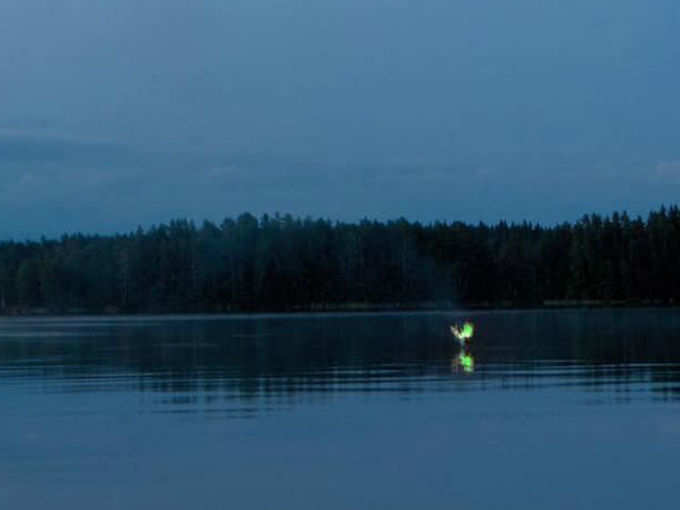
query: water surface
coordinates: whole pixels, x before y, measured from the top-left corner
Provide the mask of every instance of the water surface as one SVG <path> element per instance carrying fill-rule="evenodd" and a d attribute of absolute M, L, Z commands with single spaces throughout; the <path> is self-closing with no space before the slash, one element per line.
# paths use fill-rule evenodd
<path fill-rule="evenodd" d="M 160 508 L 319 509 L 390 508 L 672 508 L 678 494 L 676 470 L 680 454 L 680 311 L 666 310 L 517 311 L 510 312 L 382 314 L 9 319 L 0 320 L 0 502 L 3 508 L 125 509 Z M 473 346 L 474 372 L 468 373 L 455 364 L 458 351 L 448 330 L 449 323 L 471 318 L 478 327 Z"/>

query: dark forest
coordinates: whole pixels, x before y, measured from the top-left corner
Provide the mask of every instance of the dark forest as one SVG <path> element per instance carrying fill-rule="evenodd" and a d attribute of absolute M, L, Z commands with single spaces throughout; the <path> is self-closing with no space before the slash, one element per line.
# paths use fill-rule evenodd
<path fill-rule="evenodd" d="M 548 227 L 529 223 L 496 225 L 437 222 L 426 225 L 401 219 L 385 222 L 363 220 L 357 224 L 266 215 L 259 219 L 246 213 L 218 224 L 206 221 L 199 227 L 189 220 L 179 220 L 124 235 L 65 235 L 57 240 L 0 243 L 0 308 L 3 313 L 172 312 L 279 311 L 366 308 L 417 308 L 459 306 L 519 306 L 620 304 L 672 304 L 680 298 L 680 211 L 675 206 L 650 213 L 647 219 L 616 212 L 610 216 L 587 215 L 577 222 Z"/>

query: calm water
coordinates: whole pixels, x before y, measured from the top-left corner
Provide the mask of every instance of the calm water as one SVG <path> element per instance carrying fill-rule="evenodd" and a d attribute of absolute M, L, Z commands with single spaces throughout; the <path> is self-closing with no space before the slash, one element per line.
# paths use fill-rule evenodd
<path fill-rule="evenodd" d="M 325 509 L 576 508 L 674 508 L 680 489 L 680 311 L 671 310 L 586 311 L 212 317 L 81 318 L 0 320 L 0 508 L 17 509 Z M 477 324 L 474 373 L 464 372 L 455 362 L 458 351 L 447 328 L 466 317 Z"/>

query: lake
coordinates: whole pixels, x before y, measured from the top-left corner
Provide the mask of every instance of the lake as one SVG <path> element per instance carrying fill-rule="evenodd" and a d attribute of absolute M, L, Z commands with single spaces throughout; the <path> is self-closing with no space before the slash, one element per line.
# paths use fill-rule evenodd
<path fill-rule="evenodd" d="M 680 311 L 672 309 L 621 309 L 424 313 L 28 318 L 0 319 L 0 507 L 11 509 L 330 509 L 672 508 L 679 492 L 677 471 L 680 460 Z M 456 362 L 459 352 L 448 326 L 466 318 L 477 325 L 471 351 L 475 365 L 468 370 Z"/>

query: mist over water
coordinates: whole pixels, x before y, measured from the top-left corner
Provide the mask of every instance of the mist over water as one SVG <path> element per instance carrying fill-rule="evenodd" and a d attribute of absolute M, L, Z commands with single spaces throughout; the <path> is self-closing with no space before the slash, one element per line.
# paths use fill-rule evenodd
<path fill-rule="evenodd" d="M 144 508 L 148 506 L 222 508 L 260 508 L 280 505 L 298 508 L 451 508 L 451 499 L 480 508 L 502 508 L 506 497 L 529 508 L 590 506 L 631 508 L 645 501 L 649 489 L 660 503 L 668 503 L 674 492 L 670 467 L 680 452 L 680 347 L 676 342 L 680 313 L 672 309 L 600 310 L 418 313 L 10 319 L 0 322 L 0 391 L 3 395 L 3 419 L 0 425 L 0 496 L 13 508 L 38 508 L 50 501 L 50 508 Z M 467 319 L 477 325 L 471 348 L 474 372 L 456 370 L 457 347 L 448 325 Z M 570 476 L 581 488 L 575 492 L 550 482 L 559 476 Z M 635 474 L 636 485 L 622 487 Z"/>

